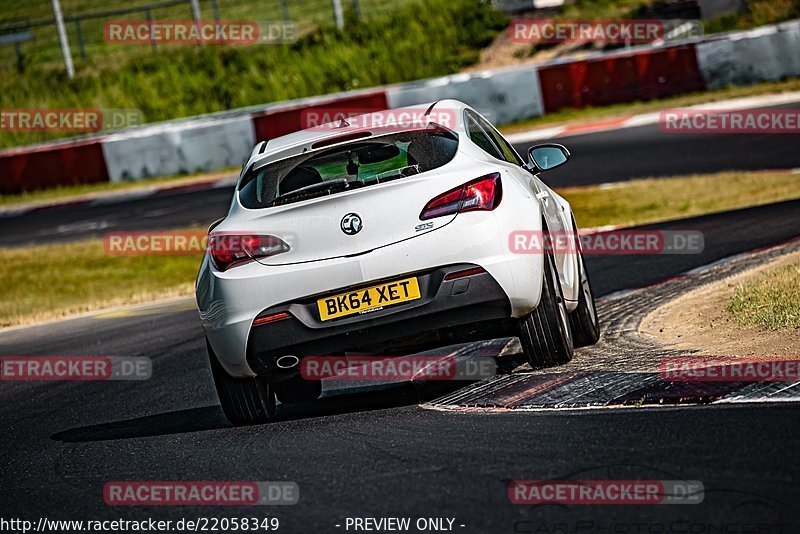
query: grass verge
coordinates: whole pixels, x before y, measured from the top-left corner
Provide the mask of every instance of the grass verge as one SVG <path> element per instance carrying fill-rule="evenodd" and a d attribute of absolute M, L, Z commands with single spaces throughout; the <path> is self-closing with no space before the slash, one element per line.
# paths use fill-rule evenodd
<path fill-rule="evenodd" d="M 1 265 L 0 270 L 4 282 L 0 302 L 0 327 L 36 322 L 116 306 L 148 302 L 156 298 L 191 294 L 199 263 L 198 256 L 111 256 L 106 254 L 102 240 L 90 240 L 81 242 L 0 250 Z"/>
<path fill-rule="evenodd" d="M 726 15 L 705 23 L 704 30 L 706 34 L 716 33 L 733 30 L 742 30 L 764 25 L 771 24 L 800 17 L 800 1 L 796 0 L 749 0 L 746 8 L 743 12 Z"/>
<path fill-rule="evenodd" d="M 580 227 L 593 227 L 609 225 L 637 225 L 753 206 L 800 198 L 800 175 L 787 171 L 757 171 L 753 172 L 724 172 L 706 175 L 695 175 L 667 178 L 652 178 L 597 186 L 566 188 L 559 189 L 559 193 L 571 203 Z"/>
<path fill-rule="evenodd" d="M 755 280 L 744 283 L 738 286 L 729 304 L 729 309 L 738 323 L 744 326 L 756 326 L 770 330 L 777 330 L 787 328 L 800 329 L 800 263 L 794 263 L 763 274 Z"/>
<path fill-rule="evenodd" d="M 24 324 L 122 305 L 149 302 L 158 298 L 191 294 L 199 263 L 199 256 L 119 256 L 106 254 L 102 240 L 92 240 L 82 242 L 0 250 L 0 279 L 4 280 L 2 297 L 0 301 L 0 326 Z M 783 172 L 749 172 L 630 181 L 611 186 L 597 186 L 563 189 L 559 191 L 572 203 L 579 223 L 583 228 L 611 224 L 629 225 L 732 209 L 796 198 L 800 198 L 800 175 Z"/>

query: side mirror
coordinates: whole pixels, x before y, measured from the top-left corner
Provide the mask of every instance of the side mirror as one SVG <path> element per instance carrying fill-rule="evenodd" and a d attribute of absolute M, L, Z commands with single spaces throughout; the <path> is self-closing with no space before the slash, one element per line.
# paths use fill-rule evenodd
<path fill-rule="evenodd" d="M 552 169 L 562 165 L 569 160 L 570 154 L 567 148 L 559 144 L 542 144 L 531 147 L 528 152 L 529 159 L 532 167 L 540 171 L 544 171 Z"/>

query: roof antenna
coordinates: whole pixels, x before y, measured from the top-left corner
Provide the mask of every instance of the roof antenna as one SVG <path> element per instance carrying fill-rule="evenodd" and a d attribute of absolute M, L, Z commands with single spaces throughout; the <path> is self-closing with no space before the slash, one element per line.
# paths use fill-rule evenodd
<path fill-rule="evenodd" d="M 340 113 L 337 119 L 341 121 L 340 122 L 337 127 L 338 128 L 343 128 L 351 126 L 349 122 L 346 119 L 344 114 Z"/>

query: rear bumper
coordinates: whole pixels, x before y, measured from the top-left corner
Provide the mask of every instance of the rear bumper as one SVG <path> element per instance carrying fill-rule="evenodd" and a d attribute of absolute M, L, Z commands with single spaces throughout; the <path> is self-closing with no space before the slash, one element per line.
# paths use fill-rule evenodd
<path fill-rule="evenodd" d="M 536 230 L 541 228 L 541 215 L 529 199 L 508 193 L 499 208 L 492 212 L 470 212 L 458 215 L 454 221 L 434 231 L 365 254 L 282 266 L 267 266 L 252 261 L 220 273 L 212 268 L 206 255 L 197 279 L 196 295 L 201 320 L 207 337 L 221 364 L 230 375 L 243 377 L 255 374 L 248 362 L 250 336 L 255 318 L 266 309 L 273 309 L 281 305 L 300 302 L 312 295 L 330 295 L 340 293 L 342 289 L 395 279 L 402 274 L 412 273 L 427 274 L 449 265 L 475 265 L 485 269 L 502 290 L 504 298 L 510 301 L 511 309 L 507 316 L 518 318 L 530 312 L 538 303 L 541 290 L 542 255 L 510 254 L 508 240 L 510 233 L 521 228 Z M 311 321 L 301 325 L 313 330 L 315 326 Z M 272 328 L 273 335 L 282 336 L 281 330 Z M 382 315 L 375 313 L 366 319 L 377 319 Z M 287 324 L 283 320 L 273 326 Z M 391 311 L 406 309 L 399 306 Z M 284 347 L 292 344 L 281 342 Z"/>
<path fill-rule="evenodd" d="M 510 300 L 496 280 L 487 271 L 445 281 L 446 275 L 477 267 L 469 264 L 459 264 L 399 277 L 417 276 L 422 298 L 366 314 L 325 321 L 320 320 L 316 302 L 321 295 L 268 308 L 264 313 L 288 312 L 290 317 L 282 320 L 252 327 L 247 341 L 247 363 L 254 372 L 268 376 L 274 376 L 286 372 L 278 369 L 275 363 L 280 356 L 291 354 L 299 357 L 320 356 L 348 352 L 369 352 L 396 355 L 441 345 L 514 334 Z"/>

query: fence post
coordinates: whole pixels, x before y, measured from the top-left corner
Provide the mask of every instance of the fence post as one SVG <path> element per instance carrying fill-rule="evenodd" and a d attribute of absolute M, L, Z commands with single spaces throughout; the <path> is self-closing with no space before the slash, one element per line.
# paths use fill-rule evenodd
<path fill-rule="evenodd" d="M 198 30 L 200 29 L 201 19 L 201 13 L 199 4 L 199 0 L 189 0 L 190 5 L 192 13 L 192 17 L 195 25 L 196 25 Z M 201 35 L 200 42 L 201 46 L 205 46 Z"/>
<path fill-rule="evenodd" d="M 201 23 L 201 13 L 199 4 L 199 0 L 189 0 L 190 5 L 193 19 L 195 23 Z"/>
<path fill-rule="evenodd" d="M 342 5 L 341 0 L 332 0 L 334 16 L 337 28 L 341 30 L 344 28 L 344 18 Z"/>
<path fill-rule="evenodd" d="M 353 0 L 353 6 L 355 17 L 360 20 L 362 14 L 361 11 L 360 0 Z"/>
<path fill-rule="evenodd" d="M 71 53 L 60 4 L 59 0 L 51 0 L 58 36 L 68 78 L 73 80 L 75 73 Z"/>
<path fill-rule="evenodd" d="M 150 34 L 151 46 L 153 50 L 157 50 L 157 44 L 155 40 L 152 35 L 152 13 L 151 9 L 145 9 L 145 17 L 148 24 L 148 28 L 150 29 Z"/>
<path fill-rule="evenodd" d="M 218 23 L 220 22 L 220 18 L 218 4 L 217 0 L 211 0 L 212 9 L 214 21 Z"/>
<path fill-rule="evenodd" d="M 290 20 L 289 10 L 288 7 L 287 0 L 281 0 L 281 5 L 283 16 L 285 22 L 289 22 Z"/>
<path fill-rule="evenodd" d="M 76 36 L 78 41 L 80 57 L 85 60 L 86 59 L 86 55 L 83 36 L 80 21 L 80 19 L 76 19 L 75 24 Z"/>
<path fill-rule="evenodd" d="M 14 43 L 16 59 L 17 69 L 19 73 L 24 72 L 24 61 L 19 41 Z"/>

